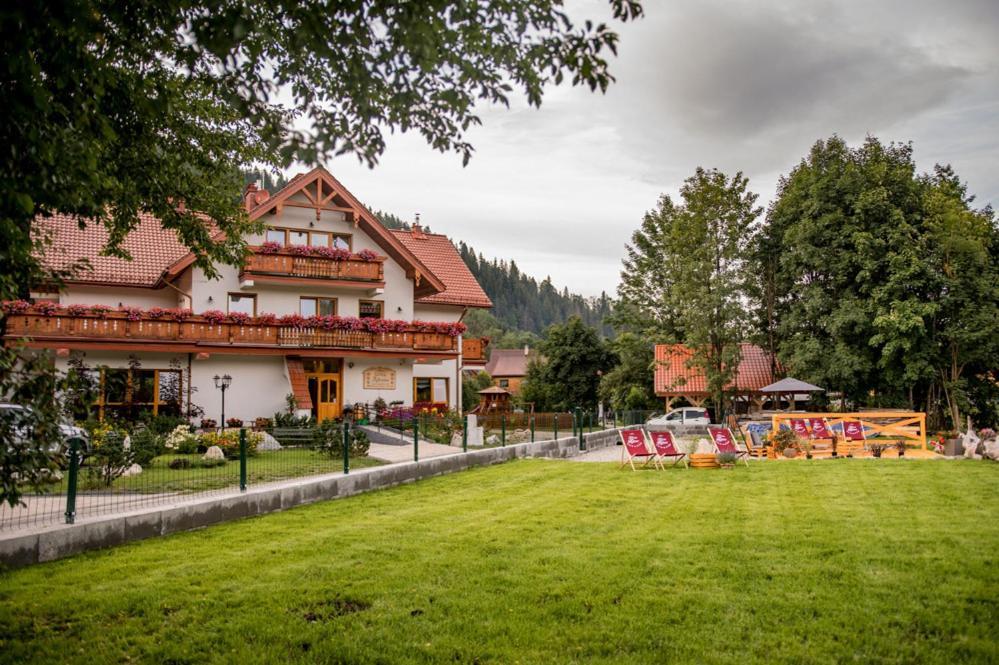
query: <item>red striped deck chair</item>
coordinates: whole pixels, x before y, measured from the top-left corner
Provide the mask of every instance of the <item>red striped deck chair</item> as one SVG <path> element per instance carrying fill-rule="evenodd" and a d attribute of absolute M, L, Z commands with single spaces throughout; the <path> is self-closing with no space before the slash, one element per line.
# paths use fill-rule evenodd
<path fill-rule="evenodd" d="M 736 455 L 737 460 L 742 460 L 748 468 L 748 453 L 737 448 L 734 437 L 729 428 L 715 427 L 708 427 L 708 432 L 711 437 L 715 447 L 716 453 L 731 453 Z"/>
<path fill-rule="evenodd" d="M 843 421 L 843 427 L 844 437 L 847 441 L 856 442 L 861 442 L 866 441 L 866 434 L 863 425 L 858 421 Z"/>
<path fill-rule="evenodd" d="M 654 466 L 658 466 L 658 456 L 650 450 L 643 430 L 639 428 L 620 430 L 619 435 L 623 444 L 621 468 L 629 464 L 634 471 L 635 469 L 634 460 L 644 461 L 644 465 L 648 465 L 651 462 Z"/>
<path fill-rule="evenodd" d="M 813 442 L 813 449 L 815 453 L 826 452 L 836 455 L 836 439 L 825 418 L 814 417 L 808 419 L 808 424 L 811 431 L 811 438 Z"/>
<path fill-rule="evenodd" d="M 659 459 L 661 468 L 664 462 L 668 459 L 672 460 L 674 467 L 681 462 L 687 469 L 686 454 L 677 449 L 672 432 L 668 431 L 658 431 L 649 433 L 654 449 Z"/>
<path fill-rule="evenodd" d="M 791 424 L 791 428 L 799 438 L 807 439 L 812 437 L 805 419 L 791 419 L 790 424 Z"/>

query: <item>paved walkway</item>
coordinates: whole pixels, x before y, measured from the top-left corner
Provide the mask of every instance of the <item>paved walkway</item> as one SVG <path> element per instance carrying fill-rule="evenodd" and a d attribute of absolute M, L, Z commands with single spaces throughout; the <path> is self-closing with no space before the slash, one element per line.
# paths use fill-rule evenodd
<path fill-rule="evenodd" d="M 621 447 L 616 445 L 614 446 L 602 448 L 573 457 L 567 459 L 570 461 L 577 462 L 620 462 L 621 458 Z"/>
<path fill-rule="evenodd" d="M 407 445 L 394 445 L 371 443 L 368 453 L 370 457 L 392 463 L 413 461 L 414 453 L 412 442 Z M 461 448 L 428 442 L 421 442 L 419 449 L 419 459 L 434 457 L 462 452 Z"/>

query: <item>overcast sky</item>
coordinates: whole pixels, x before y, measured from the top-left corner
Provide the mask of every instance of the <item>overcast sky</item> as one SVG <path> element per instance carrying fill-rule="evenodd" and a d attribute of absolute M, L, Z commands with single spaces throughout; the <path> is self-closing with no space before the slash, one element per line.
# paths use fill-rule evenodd
<path fill-rule="evenodd" d="M 477 152 L 464 169 L 459 155 L 435 153 L 416 135 L 393 135 L 379 165 L 372 170 L 347 157 L 326 164 L 364 203 L 410 220 L 417 210 L 432 229 L 468 243 L 488 257 L 512 259 L 529 274 L 586 295 L 616 292 L 624 244 L 662 192 L 673 194 L 698 165 L 745 173 L 764 207 L 773 196 L 777 178 L 795 165 L 817 139 L 837 133 L 854 146 L 870 133 L 886 141 L 913 141 L 918 167 L 927 171 L 936 162 L 951 163 L 981 203 L 999 203 L 999 0 L 939 0 L 806 2 L 791 0 L 645 0 L 645 19 L 619 27 L 620 55 L 611 65 L 617 81 L 606 95 L 564 87 L 549 90 L 540 111 L 519 103 L 511 109 L 481 108 L 484 125 L 468 134 Z M 569 3 L 576 15 L 606 16 L 606 1 L 581 0 Z"/>

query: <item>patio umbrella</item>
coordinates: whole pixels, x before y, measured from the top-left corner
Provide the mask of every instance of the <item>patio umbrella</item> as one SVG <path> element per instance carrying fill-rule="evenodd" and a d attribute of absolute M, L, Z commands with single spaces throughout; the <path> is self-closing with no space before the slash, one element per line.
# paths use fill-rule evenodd
<path fill-rule="evenodd" d="M 783 394 L 789 395 L 789 410 L 794 410 L 795 395 L 801 393 L 824 392 L 823 388 L 814 385 L 794 378 L 788 377 L 771 384 L 760 389 L 762 393 L 776 394 L 778 397 Z"/>

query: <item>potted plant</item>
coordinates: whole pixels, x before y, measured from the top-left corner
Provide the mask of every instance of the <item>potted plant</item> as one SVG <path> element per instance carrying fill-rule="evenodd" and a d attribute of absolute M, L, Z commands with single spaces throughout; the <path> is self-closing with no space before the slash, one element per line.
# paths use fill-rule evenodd
<path fill-rule="evenodd" d="M 884 450 L 888 447 L 887 444 L 875 442 L 869 442 L 867 445 L 868 450 L 872 453 L 873 457 L 877 458 L 881 458 Z"/>
<path fill-rule="evenodd" d="M 950 430 L 942 433 L 941 436 L 943 440 L 943 454 L 950 457 L 963 455 L 962 441 L 956 431 Z"/>
<path fill-rule="evenodd" d="M 243 420 L 238 418 L 227 418 L 226 423 L 227 427 L 234 428 L 241 428 L 243 425 Z"/>
<path fill-rule="evenodd" d="M 906 450 L 906 445 L 904 441 L 897 441 L 894 445 L 897 451 L 899 458 L 904 457 Z"/>
<path fill-rule="evenodd" d="M 804 438 L 799 440 L 799 444 L 800 448 L 804 451 L 806 459 L 813 459 L 812 450 L 812 443 L 810 439 Z"/>
<path fill-rule="evenodd" d="M 790 458 L 797 457 L 799 441 L 797 434 L 793 430 L 787 429 L 779 429 L 771 435 L 771 443 L 776 454 Z"/>
<path fill-rule="evenodd" d="M 717 462 L 718 462 L 722 469 L 733 469 L 738 456 L 731 452 L 724 452 L 716 455 Z"/>
<path fill-rule="evenodd" d="M 217 428 L 217 421 L 213 419 L 202 419 L 200 422 L 200 426 L 202 430 L 212 430 Z"/>

